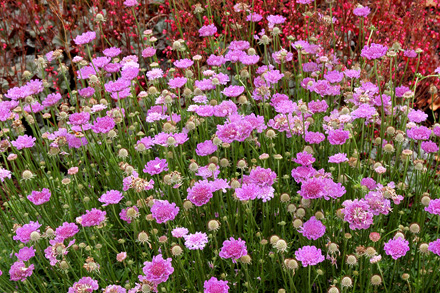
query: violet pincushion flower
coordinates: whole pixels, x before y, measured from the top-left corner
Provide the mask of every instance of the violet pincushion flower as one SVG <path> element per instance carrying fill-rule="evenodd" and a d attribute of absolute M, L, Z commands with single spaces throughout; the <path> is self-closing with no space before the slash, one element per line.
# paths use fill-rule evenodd
<path fill-rule="evenodd" d="M 372 178 L 366 177 L 368 178 L 363 178 L 361 181 L 361 185 L 366 186 L 369 190 L 373 190 L 377 188 L 377 184 L 375 180 Z"/>
<path fill-rule="evenodd" d="M 440 199 L 431 199 L 428 206 L 424 208 L 425 210 L 426 211 L 431 214 L 440 215 Z"/>
<path fill-rule="evenodd" d="M 321 250 L 314 246 L 302 246 L 304 247 L 298 249 L 295 253 L 296 259 L 301 262 L 303 267 L 306 267 L 310 265 L 313 266 L 318 264 L 325 260 L 325 258 L 322 254 Z"/>
<path fill-rule="evenodd" d="M 232 237 L 230 237 L 230 239 L 224 241 L 220 252 L 219 251 L 219 256 L 224 259 L 232 259 L 233 262 L 236 263 L 236 260 L 247 254 L 247 250 L 245 241 L 238 238 L 237 240 Z"/>
<path fill-rule="evenodd" d="M 164 171 L 168 171 L 168 164 L 166 160 L 167 159 L 161 159 L 157 157 L 153 160 L 149 161 L 143 170 L 144 173 L 147 173 L 153 176 L 161 173 Z"/>
<path fill-rule="evenodd" d="M 206 25 L 201 27 L 199 30 L 199 35 L 203 37 L 209 36 L 213 36 L 217 31 L 217 27 L 213 24 L 209 24 L 211 25 Z"/>
<path fill-rule="evenodd" d="M 20 249 L 18 253 L 15 253 L 15 255 L 18 259 L 20 261 L 27 261 L 35 256 L 35 254 L 36 250 L 35 250 L 32 245 L 31 247 L 24 247 Z"/>
<path fill-rule="evenodd" d="M 440 256 L 440 239 L 438 239 L 434 241 L 429 243 L 428 250 Z"/>
<path fill-rule="evenodd" d="M 73 41 L 74 41 L 76 45 L 83 45 L 88 43 L 92 41 L 96 38 L 96 32 L 90 31 L 77 36 Z"/>
<path fill-rule="evenodd" d="M 155 80 L 163 77 L 163 70 L 159 68 L 154 68 L 146 73 L 147 76 L 149 81 Z"/>
<path fill-rule="evenodd" d="M 13 240 L 20 241 L 25 244 L 29 242 L 31 240 L 30 236 L 32 232 L 37 231 L 35 232 L 39 232 L 39 228 L 42 226 L 40 225 L 37 220 L 36 222 L 30 221 L 29 223 L 24 225 L 20 227 L 15 231 L 16 235 L 14 237 L 13 235 Z"/>
<path fill-rule="evenodd" d="M 34 265 L 32 264 L 28 267 L 26 267 L 25 263 L 22 261 L 16 261 L 11 267 L 9 271 L 11 281 L 20 281 L 24 282 L 26 279 L 32 275 L 34 269 Z"/>
<path fill-rule="evenodd" d="M 312 240 L 310 239 L 316 240 L 323 236 L 325 233 L 326 229 L 325 225 L 322 224 L 321 221 L 317 220 L 315 216 L 312 216 L 311 218 L 302 225 L 298 231 L 305 237 L 310 240 Z"/>
<path fill-rule="evenodd" d="M 167 221 L 174 220 L 179 211 L 179 207 L 177 207 L 175 203 L 170 203 L 166 200 L 155 200 L 153 205 L 151 208 L 152 215 L 156 222 L 160 224 L 161 223 L 166 223 Z"/>
<path fill-rule="evenodd" d="M 277 174 L 269 168 L 263 168 L 259 166 L 258 166 L 254 169 L 252 169 L 249 176 L 250 182 L 256 184 L 261 187 L 269 186 L 273 185 L 277 176 Z"/>
<path fill-rule="evenodd" d="M 32 203 L 36 205 L 40 205 L 49 201 L 51 196 L 51 193 L 49 189 L 45 188 L 44 188 L 40 191 L 32 191 L 30 195 L 27 197 Z"/>
<path fill-rule="evenodd" d="M 90 292 L 95 291 L 99 289 L 98 281 L 95 280 L 90 277 L 84 277 L 79 280 L 79 281 L 74 283 L 72 287 L 69 288 L 68 293 L 77 293 Z"/>
<path fill-rule="evenodd" d="M 20 136 L 14 141 L 11 142 L 11 144 L 19 150 L 26 148 L 30 148 L 34 146 L 35 144 L 36 138 L 25 134 Z"/>
<path fill-rule="evenodd" d="M 351 116 L 356 119 L 358 118 L 362 118 L 369 119 L 371 118 L 378 113 L 376 109 L 372 106 L 368 104 L 361 104 L 357 109 L 351 112 Z"/>
<path fill-rule="evenodd" d="M 106 212 L 95 208 L 92 208 L 92 210 L 86 210 L 86 213 L 77 219 L 77 222 L 83 226 L 83 227 L 98 226 L 102 224 L 106 219 Z"/>
<path fill-rule="evenodd" d="M 347 162 L 348 160 L 347 155 L 344 153 L 339 153 L 334 155 L 333 155 L 329 157 L 329 163 L 335 163 L 339 164 L 340 163 Z"/>
<path fill-rule="evenodd" d="M 350 229 L 354 230 L 359 229 L 368 229 L 373 223 L 373 214 L 370 210 L 369 204 L 364 200 L 355 199 L 353 200 L 347 200 L 342 203 L 344 207 L 342 213 L 344 216 L 344 220 L 349 223 Z"/>
<path fill-rule="evenodd" d="M 58 242 L 63 242 L 64 240 L 74 236 L 75 235 L 79 232 L 79 230 L 78 226 L 74 223 L 64 222 L 63 225 L 56 228 L 55 233 L 55 240 Z"/>
<path fill-rule="evenodd" d="M 361 56 L 370 60 L 378 59 L 382 57 L 387 53 L 388 49 L 386 46 L 379 44 L 372 43 L 370 46 L 364 46 L 361 52 Z"/>
<path fill-rule="evenodd" d="M 205 280 L 204 285 L 204 293 L 228 293 L 229 291 L 228 281 L 219 280 L 215 277 L 211 277 L 209 280 Z"/>
<path fill-rule="evenodd" d="M 106 206 L 110 204 L 116 204 L 120 202 L 122 200 L 123 196 L 121 192 L 117 190 L 110 190 L 102 195 L 98 200 L 99 201 L 102 203 L 104 203 L 103 206 Z"/>
<path fill-rule="evenodd" d="M 171 264 L 172 260 L 171 258 L 164 259 L 161 253 L 158 255 L 153 257 L 151 262 L 144 262 L 143 272 L 147 281 L 151 282 L 156 285 L 167 281 L 169 277 L 174 271 L 174 269 Z"/>
<path fill-rule="evenodd" d="M 176 238 L 181 238 L 188 234 L 189 232 L 190 231 L 186 228 L 182 227 L 178 227 L 174 228 L 171 232 L 172 236 Z"/>
<path fill-rule="evenodd" d="M 185 245 L 188 249 L 193 250 L 203 250 L 206 245 L 208 242 L 208 238 L 206 233 L 199 232 L 195 232 L 197 233 L 184 235 L 183 237 L 185 240 Z"/>
<path fill-rule="evenodd" d="M 384 249 L 387 255 L 389 255 L 394 259 L 396 260 L 401 257 L 405 256 L 408 251 L 410 250 L 408 241 L 400 237 L 398 237 L 394 239 L 390 239 L 384 246 Z"/>
<path fill-rule="evenodd" d="M 119 214 L 120 219 L 121 219 L 129 224 L 130 224 L 133 218 L 127 215 L 127 210 L 131 208 L 135 211 L 135 217 L 139 215 L 139 209 L 135 206 L 131 206 L 133 207 L 128 207 L 124 209 L 123 208 Z"/>
<path fill-rule="evenodd" d="M 205 156 L 210 155 L 217 151 L 218 147 L 217 145 L 213 144 L 214 143 L 210 140 L 207 140 L 203 142 L 198 144 L 197 145 L 196 150 L 196 154 L 199 156 Z"/>

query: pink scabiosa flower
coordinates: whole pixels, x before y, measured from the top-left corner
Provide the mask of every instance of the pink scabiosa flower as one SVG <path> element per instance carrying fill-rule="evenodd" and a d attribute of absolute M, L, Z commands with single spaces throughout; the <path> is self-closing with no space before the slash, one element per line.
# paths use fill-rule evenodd
<path fill-rule="evenodd" d="M 176 77 L 174 78 L 169 80 L 168 83 L 169 87 L 172 89 L 180 88 L 184 86 L 186 84 L 187 80 L 185 77 Z"/>
<path fill-rule="evenodd" d="M 124 209 L 123 208 L 119 214 L 120 218 L 121 219 L 129 224 L 131 223 L 132 219 L 138 217 L 139 215 L 139 209 L 135 206 L 131 206 L 133 207 L 128 207 Z M 128 215 L 127 212 L 129 209 L 133 209 L 131 210 L 134 211 L 134 215 Z"/>
<path fill-rule="evenodd" d="M 274 183 L 277 176 L 277 174 L 269 168 L 263 168 L 259 166 L 255 167 L 257 168 L 251 170 L 249 177 L 250 183 L 253 183 L 261 187 L 272 186 Z"/>
<path fill-rule="evenodd" d="M 193 250 L 203 250 L 206 245 L 208 242 L 208 238 L 206 233 L 199 232 L 195 232 L 197 233 L 184 235 L 183 237 L 185 240 L 185 245 L 188 249 Z"/>
<path fill-rule="evenodd" d="M 35 255 L 36 250 L 35 250 L 32 245 L 31 247 L 24 247 L 20 249 L 18 253 L 15 253 L 15 255 L 18 259 L 20 261 L 27 261 L 34 257 Z"/>
<path fill-rule="evenodd" d="M 151 262 L 144 262 L 143 272 L 147 281 L 151 282 L 156 285 L 167 281 L 169 277 L 174 271 L 174 269 L 171 264 L 172 260 L 171 258 L 164 259 L 161 253 L 153 258 Z"/>
<path fill-rule="evenodd" d="M 103 54 L 108 57 L 115 57 L 119 55 L 120 53 L 121 55 L 122 50 L 116 47 L 112 47 L 108 48 L 104 50 L 103 49 Z"/>
<path fill-rule="evenodd" d="M 110 190 L 102 195 L 98 200 L 99 201 L 105 204 L 102 205 L 105 206 L 106 206 L 110 204 L 116 204 L 120 202 L 121 199 L 122 201 L 123 196 L 121 192 L 117 190 Z"/>
<path fill-rule="evenodd" d="M 98 290 L 99 286 L 97 281 L 89 277 L 84 277 L 79 280 L 79 281 L 74 283 L 72 287 L 69 288 L 68 293 L 77 293 L 90 292 Z"/>
<path fill-rule="evenodd" d="M 313 266 L 318 264 L 325 260 L 325 258 L 322 254 L 321 250 L 314 246 L 302 246 L 304 247 L 298 249 L 295 253 L 296 259 L 301 262 L 303 267 L 306 267 L 310 265 Z"/>
<path fill-rule="evenodd" d="M 6 178 L 9 178 L 10 180 L 11 176 L 11 171 L 8 170 L 0 167 L 0 182 L 4 182 L 5 177 Z"/>
<path fill-rule="evenodd" d="M 322 198 L 326 196 L 327 196 L 327 192 L 324 186 L 324 182 L 323 178 L 309 178 L 309 179 L 302 183 L 301 188 L 298 192 L 303 198 L 308 199 L 313 199 Z"/>
<path fill-rule="evenodd" d="M 163 70 L 159 68 L 154 68 L 146 73 L 146 77 L 147 76 L 149 81 L 155 80 L 163 77 Z"/>
<path fill-rule="evenodd" d="M 416 58 L 418 55 L 416 51 L 411 49 L 406 50 L 404 52 L 404 56 L 408 57 L 409 58 Z"/>
<path fill-rule="evenodd" d="M 246 17 L 247 22 L 248 21 L 253 22 L 258 22 L 262 20 L 263 18 L 264 17 L 259 14 L 255 12 L 251 13 Z"/>
<path fill-rule="evenodd" d="M 175 203 L 170 203 L 166 200 L 155 200 L 153 205 L 151 208 L 152 215 L 154 219 L 155 219 L 157 223 L 164 223 L 171 220 L 171 222 L 175 218 L 179 211 L 179 207 L 178 206 L 177 208 Z"/>
<path fill-rule="evenodd" d="M 325 75 L 324 73 L 324 78 L 331 83 L 338 83 L 342 81 L 344 76 L 344 74 L 343 73 L 336 70 L 332 70 L 334 71 L 328 71 Z"/>
<path fill-rule="evenodd" d="M 30 221 L 29 223 L 24 225 L 20 227 L 15 231 L 16 235 L 14 237 L 13 235 L 13 240 L 20 241 L 25 244 L 29 242 L 31 240 L 30 236 L 32 232 L 37 231 L 35 232 L 40 232 L 39 229 L 42 226 L 40 225 L 37 220 L 36 222 Z"/>
<path fill-rule="evenodd" d="M 275 25 L 279 24 L 283 24 L 286 20 L 286 18 L 280 15 L 268 15 L 266 19 L 268 20 L 269 24 L 269 28 L 273 28 Z"/>
<path fill-rule="evenodd" d="M 92 127 L 93 132 L 98 133 L 107 133 L 114 128 L 116 124 L 113 118 L 106 116 L 104 117 L 98 117 L 94 123 Z"/>
<path fill-rule="evenodd" d="M 406 253 L 410 250 L 408 241 L 400 237 L 398 237 L 394 239 L 390 239 L 384 246 L 384 249 L 387 255 L 389 255 L 394 259 L 396 260 L 401 257 L 405 256 Z"/>
<path fill-rule="evenodd" d="M 89 31 L 77 36 L 73 41 L 74 41 L 76 45 L 83 45 L 88 43 L 92 41 L 96 38 L 96 33 L 91 31 Z"/>
<path fill-rule="evenodd" d="M 421 143 L 421 147 L 424 152 L 425 150 L 425 153 L 437 153 L 439 149 L 439 147 L 435 142 L 429 141 L 424 141 Z"/>
<path fill-rule="evenodd" d="M 127 253 L 125 252 L 121 252 L 117 254 L 116 257 L 116 258 L 118 262 L 122 262 L 126 259 L 127 255 Z"/>
<path fill-rule="evenodd" d="M 438 239 L 434 241 L 429 243 L 428 250 L 440 256 L 440 239 Z"/>
<path fill-rule="evenodd" d="M 297 154 L 296 158 L 292 159 L 294 162 L 303 166 L 310 166 L 314 163 L 316 159 L 310 154 L 305 151 L 297 153 Z"/>
<path fill-rule="evenodd" d="M 213 188 L 211 184 L 211 183 L 206 180 L 202 180 L 204 181 L 199 181 L 194 184 L 195 185 L 187 189 L 188 194 L 187 199 L 197 206 L 201 206 L 207 203 L 212 198 L 213 194 Z"/>
<path fill-rule="evenodd" d="M 221 93 L 228 97 L 236 97 L 240 95 L 244 92 L 244 87 L 242 86 L 231 85 L 231 86 L 225 88 Z"/>
<path fill-rule="evenodd" d="M 230 237 L 230 239 L 224 241 L 220 252 L 219 251 L 219 256 L 224 259 L 232 259 L 233 263 L 236 263 L 236 260 L 247 254 L 247 250 L 245 241 L 238 238 L 237 240 L 232 237 Z"/>
<path fill-rule="evenodd" d="M 34 269 L 34 265 L 32 264 L 28 267 L 26 267 L 25 263 L 22 261 L 16 261 L 11 267 L 9 271 L 11 281 L 20 281 L 24 282 L 26 279 L 32 275 Z"/>
<path fill-rule="evenodd" d="M 349 131 L 346 131 L 341 129 L 337 129 L 335 130 L 330 130 L 327 138 L 331 145 L 343 145 L 349 138 Z"/>
<path fill-rule="evenodd" d="M 427 140 L 430 138 L 432 130 L 424 126 L 420 126 L 418 127 L 414 127 L 410 129 L 407 130 L 407 137 L 415 140 Z"/>
<path fill-rule="evenodd" d="M 310 239 L 316 240 L 323 236 L 325 233 L 326 229 L 325 225 L 322 224 L 321 221 L 317 220 L 315 216 L 312 216 L 311 218 L 302 225 L 298 231 L 305 237 L 310 240 L 312 240 Z"/>
<path fill-rule="evenodd" d="M 74 223 L 64 222 L 63 225 L 56 228 L 55 233 L 55 241 L 59 242 L 63 242 L 64 240 L 74 236 L 75 235 L 79 232 L 78 226 Z"/>
<path fill-rule="evenodd" d="M 367 45 L 363 47 L 362 51 L 361 52 L 361 56 L 370 60 L 378 59 L 382 57 L 386 54 L 388 49 L 387 47 L 380 44 L 377 44 L 373 43 L 369 46 Z"/>
<path fill-rule="evenodd" d="M 153 160 L 149 161 L 143 170 L 144 173 L 147 173 L 153 176 L 159 174 L 164 171 L 168 171 L 168 164 L 166 160 L 167 159 L 161 159 L 157 157 Z"/>
<path fill-rule="evenodd" d="M 196 154 L 199 156 L 205 156 L 210 155 L 217 151 L 218 148 L 216 144 L 215 146 L 211 140 L 205 140 L 207 141 L 197 144 L 196 150 Z"/>
<path fill-rule="evenodd" d="M 440 215 L 440 199 L 432 199 L 427 207 L 425 207 L 425 211 L 426 211 L 431 214 Z"/>
<path fill-rule="evenodd" d="M 54 105 L 62 98 L 61 94 L 57 93 L 53 93 L 48 95 L 44 101 L 43 99 L 42 105 L 45 107 L 49 107 Z"/>
<path fill-rule="evenodd" d="M 119 285 L 110 285 L 104 288 L 103 289 L 103 293 L 125 293 L 128 291 L 125 288 Z"/>
<path fill-rule="evenodd" d="M 31 136 L 25 135 L 21 135 L 23 136 L 19 136 L 16 140 L 11 142 L 13 146 L 17 148 L 19 150 L 26 148 L 30 148 L 34 146 L 35 144 L 36 138 Z"/>
<path fill-rule="evenodd" d="M 204 285 L 204 293 L 228 293 L 229 291 L 228 281 L 219 280 L 215 277 L 211 277 L 209 280 L 205 280 Z"/>
<path fill-rule="evenodd" d="M 238 41 L 233 41 L 229 44 L 228 48 L 231 50 L 242 50 L 240 51 L 246 50 L 250 48 L 250 43 L 248 41 L 240 40 Z"/>
<path fill-rule="evenodd" d="M 202 26 L 199 30 L 199 35 L 203 37 L 209 36 L 213 36 L 217 31 L 217 27 L 213 24 L 209 24 L 211 25 L 206 25 Z"/>
<path fill-rule="evenodd" d="M 153 47 L 149 47 L 145 48 L 142 52 L 142 57 L 146 58 L 153 57 L 156 53 L 156 49 Z"/>
<path fill-rule="evenodd" d="M 318 144 L 325 140 L 325 135 L 319 132 L 311 132 L 307 131 L 305 134 L 305 140 L 307 143 L 314 144 Z"/>
<path fill-rule="evenodd" d="M 49 189 L 45 188 L 44 188 L 40 191 L 32 191 L 32 193 L 27 197 L 32 203 L 36 205 L 40 205 L 49 201 L 51 196 L 51 193 Z"/>
<path fill-rule="evenodd" d="M 360 17 L 367 17 L 370 13 L 371 11 L 369 7 L 366 7 L 360 6 L 358 7 L 353 10 L 353 14 Z"/>
<path fill-rule="evenodd" d="M 373 190 L 376 189 L 377 185 L 376 181 L 373 179 L 369 177 L 365 178 L 364 177 L 361 181 L 361 185 L 366 186 L 369 190 Z"/>
<path fill-rule="evenodd" d="M 178 227 L 174 228 L 171 232 L 172 236 L 176 238 L 181 238 L 188 234 L 189 232 L 190 231 L 186 228 L 182 227 Z"/>
<path fill-rule="evenodd" d="M 339 153 L 334 155 L 333 155 L 329 157 L 329 163 L 334 163 L 339 164 L 348 161 L 347 155 L 344 153 Z"/>
<path fill-rule="evenodd" d="M 403 97 L 403 96 L 406 92 L 411 91 L 409 87 L 405 86 L 401 85 L 403 86 L 396 87 L 395 90 L 395 96 L 400 98 Z"/>
<path fill-rule="evenodd" d="M 409 113 L 408 112 L 408 117 L 409 121 L 417 123 L 420 123 L 424 121 L 428 118 L 428 115 L 424 112 L 420 110 L 411 109 Z"/>
<path fill-rule="evenodd" d="M 351 116 L 355 119 L 360 118 L 370 119 L 371 118 L 375 115 L 377 114 L 377 109 L 372 106 L 368 104 L 361 104 L 357 109 L 351 112 Z"/>
<path fill-rule="evenodd" d="M 254 184 L 244 184 L 240 187 L 235 189 L 236 196 L 239 200 L 243 201 L 254 200 L 261 191 L 261 189 L 258 185 Z"/>
<path fill-rule="evenodd" d="M 95 208 L 92 208 L 92 210 L 86 210 L 86 213 L 80 217 L 76 219 L 78 223 L 82 225 L 83 227 L 98 226 L 102 224 L 106 219 L 106 212 Z"/>
<path fill-rule="evenodd" d="M 349 223 L 350 229 L 354 230 L 359 229 L 368 229 L 373 223 L 373 214 L 370 210 L 370 207 L 366 201 L 362 199 L 356 199 L 352 200 L 347 200 L 343 202 L 344 209 L 341 211 L 344 216 L 344 220 Z"/>
<path fill-rule="evenodd" d="M 122 3 L 127 7 L 133 7 L 138 5 L 140 4 L 136 1 L 138 0 L 126 0 Z"/>
<path fill-rule="evenodd" d="M 186 59 L 183 59 L 177 60 L 173 62 L 174 66 L 181 69 L 185 69 L 191 67 L 194 63 L 195 62 L 190 59 L 184 58 Z"/>

